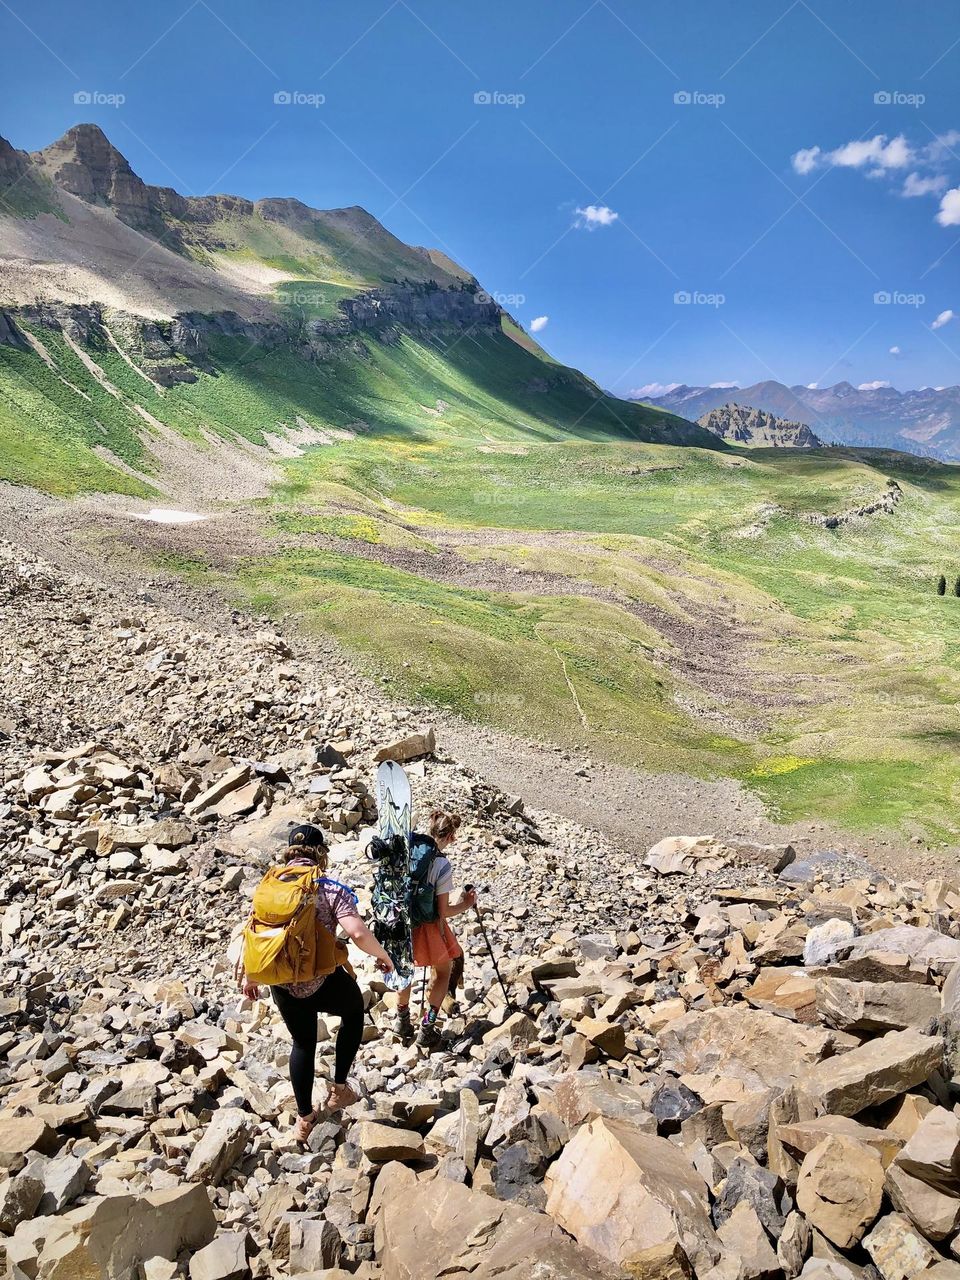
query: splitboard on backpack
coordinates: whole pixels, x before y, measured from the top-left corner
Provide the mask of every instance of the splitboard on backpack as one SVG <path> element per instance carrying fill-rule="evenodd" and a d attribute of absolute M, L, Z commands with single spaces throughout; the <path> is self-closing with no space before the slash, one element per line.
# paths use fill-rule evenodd
<path fill-rule="evenodd" d="M 372 896 L 373 932 L 394 963 L 394 972 L 384 979 L 391 990 L 403 990 L 412 983 L 414 971 L 409 896 L 411 857 L 412 798 L 409 779 L 403 769 L 393 762 L 384 762 L 377 768 L 376 791 L 379 819 L 378 833 L 371 841 L 368 852 L 374 864 L 374 879 Z"/>

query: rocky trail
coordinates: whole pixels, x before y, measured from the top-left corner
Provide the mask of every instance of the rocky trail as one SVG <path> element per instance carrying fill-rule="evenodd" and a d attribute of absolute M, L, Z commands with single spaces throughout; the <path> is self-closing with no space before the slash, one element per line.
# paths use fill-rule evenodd
<path fill-rule="evenodd" d="M 507 1277 L 775 1280 L 780 1277 L 940 1278 L 960 1275 L 960 885 L 948 875 L 903 874 L 809 837 L 795 846 L 760 833 L 615 838 L 515 794 L 533 754 L 506 785 L 465 763 L 481 739 L 449 756 L 455 726 L 441 721 L 435 744 L 423 708 L 404 706 L 299 640 L 237 613 L 212 622 L 158 591 L 109 588 L 0 543 L 0 847 L 0 1253 L 13 1280 L 262 1280 L 289 1275 L 425 1280 Z M 429 1056 L 393 1036 L 391 999 L 370 964 L 353 951 L 369 1015 L 355 1075 L 362 1101 L 317 1125 L 306 1150 L 293 1144 L 287 1037 L 271 1002 L 242 999 L 232 974 L 238 934 L 255 884 L 295 821 L 315 820 L 333 835 L 332 871 L 370 901 L 366 840 L 376 816 L 369 785 L 378 751 L 406 758 L 421 809 L 441 801 L 466 817 L 454 858 L 459 880 L 480 884 L 484 922 L 511 994 L 506 1003 L 473 919 L 459 929 L 468 955 L 465 990 L 444 1019 L 442 1045 Z M 320 1031 L 319 1076 L 331 1069 L 333 1019 Z"/>

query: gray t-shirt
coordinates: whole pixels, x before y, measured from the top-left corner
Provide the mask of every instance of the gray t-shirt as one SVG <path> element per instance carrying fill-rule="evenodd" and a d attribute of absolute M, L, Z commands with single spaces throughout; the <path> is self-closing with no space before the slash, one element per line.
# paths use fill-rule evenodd
<path fill-rule="evenodd" d="M 438 854 L 431 865 L 428 875 L 427 880 L 435 889 L 438 894 L 452 892 L 454 883 L 453 869 L 448 859 Z"/>

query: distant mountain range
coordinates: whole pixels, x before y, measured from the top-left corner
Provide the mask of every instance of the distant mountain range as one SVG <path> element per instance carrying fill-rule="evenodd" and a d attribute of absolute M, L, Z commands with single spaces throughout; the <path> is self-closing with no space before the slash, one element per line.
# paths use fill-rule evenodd
<path fill-rule="evenodd" d="M 734 400 L 739 405 L 764 410 L 779 417 L 808 425 L 824 443 L 840 443 L 853 446 L 893 448 L 950 461 L 960 460 L 960 386 L 901 391 L 891 387 L 859 389 L 844 381 L 827 388 L 787 386 L 772 379 L 743 388 L 679 386 L 660 397 L 642 398 L 642 402 L 664 408 L 694 421 Z"/>
<path fill-rule="evenodd" d="M 728 403 L 720 408 L 711 410 L 698 418 L 698 424 L 719 437 L 733 444 L 755 447 L 798 448 L 821 448 L 822 442 L 808 426 L 800 422 L 780 418 L 762 409 L 749 408 L 735 403 Z"/>

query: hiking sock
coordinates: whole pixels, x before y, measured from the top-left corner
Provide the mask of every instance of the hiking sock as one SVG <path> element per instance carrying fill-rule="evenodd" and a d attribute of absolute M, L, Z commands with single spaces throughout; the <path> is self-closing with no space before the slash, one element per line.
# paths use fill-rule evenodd
<path fill-rule="evenodd" d="M 440 1006 L 430 1006 L 429 1010 L 424 1015 L 422 1021 L 422 1026 L 432 1026 L 438 1021 L 440 1010 Z"/>

